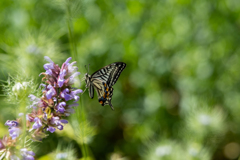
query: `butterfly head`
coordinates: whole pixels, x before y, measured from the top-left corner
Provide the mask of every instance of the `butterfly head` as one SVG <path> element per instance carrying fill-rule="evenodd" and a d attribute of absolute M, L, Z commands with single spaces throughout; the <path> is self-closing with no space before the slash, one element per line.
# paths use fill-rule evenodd
<path fill-rule="evenodd" d="M 85 75 L 85 80 L 87 87 L 90 85 L 90 81 L 91 75 L 90 76 L 87 72 Z"/>

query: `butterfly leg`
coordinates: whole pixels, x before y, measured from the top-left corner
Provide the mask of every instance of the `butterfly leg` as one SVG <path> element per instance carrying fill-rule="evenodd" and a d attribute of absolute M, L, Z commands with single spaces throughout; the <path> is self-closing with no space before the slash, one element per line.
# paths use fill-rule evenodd
<path fill-rule="evenodd" d="M 110 106 L 113 111 L 114 109 L 114 108 L 112 104 L 111 103 L 110 101 L 109 106 Z"/>
<path fill-rule="evenodd" d="M 86 91 L 87 87 L 86 86 L 84 90 L 81 94 L 81 95 Z"/>

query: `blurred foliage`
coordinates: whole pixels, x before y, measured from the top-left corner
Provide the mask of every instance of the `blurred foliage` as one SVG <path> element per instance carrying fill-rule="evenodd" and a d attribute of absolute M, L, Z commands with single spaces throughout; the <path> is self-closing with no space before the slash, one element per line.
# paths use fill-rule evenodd
<path fill-rule="evenodd" d="M 108 106 L 102 107 L 98 102 L 97 98 L 90 99 L 86 91 L 81 98 L 81 103 L 66 130 L 52 134 L 40 144 L 36 146 L 37 156 L 40 160 L 50 158 L 56 154 L 63 157 L 69 152 L 69 143 L 74 151 L 68 154 L 79 159 L 115 160 L 156 159 L 174 160 L 179 159 L 206 159 L 238 159 L 240 152 L 240 71 L 240 50 L 239 46 L 240 36 L 240 0 L 224 0 L 218 1 L 198 0 L 194 1 L 186 0 L 161 0 L 157 1 L 145 0 L 115 0 L 111 1 L 101 0 L 54 0 L 50 1 L 24 0 L 19 1 L 9 0 L 1 0 L 0 5 L 0 62 L 0 79 L 7 82 L 8 76 L 20 76 L 24 79 L 32 78 L 39 83 L 41 79 L 38 75 L 43 71 L 43 57 L 47 54 L 56 64 L 61 64 L 65 58 L 72 56 L 77 62 L 82 78 L 86 71 L 83 65 L 90 64 L 90 74 L 104 66 L 116 61 L 122 61 L 128 64 L 115 86 L 112 102 L 115 109 L 114 113 Z M 8 132 L 4 124 L 6 120 L 16 118 L 16 112 L 8 112 L 13 109 L 18 110 L 18 106 L 8 103 L 1 95 L 0 120 L 1 137 Z M 81 84 L 81 88 L 84 89 L 85 84 Z M 59 145 L 63 146 L 59 151 Z"/>

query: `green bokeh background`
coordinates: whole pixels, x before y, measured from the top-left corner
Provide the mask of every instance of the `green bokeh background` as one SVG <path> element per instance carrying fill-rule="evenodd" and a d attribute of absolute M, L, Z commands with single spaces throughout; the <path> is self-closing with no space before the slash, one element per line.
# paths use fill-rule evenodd
<path fill-rule="evenodd" d="M 29 79 L 33 78 L 35 83 L 40 83 L 41 79 L 38 75 L 43 72 L 44 56 L 48 56 L 57 64 L 61 65 L 71 55 L 76 62 L 81 73 L 80 80 L 86 72 L 84 66 L 90 64 L 90 74 L 104 66 L 117 61 L 124 61 L 127 65 L 114 87 L 114 94 L 112 101 L 115 111 L 111 110 L 109 106 L 102 107 L 98 102 L 97 97 L 90 99 L 87 92 L 82 95 L 80 105 L 75 113 L 70 119 L 71 123 L 65 126 L 65 130 L 52 134 L 34 147 L 38 160 L 50 159 L 61 145 L 61 152 L 66 152 L 70 149 L 74 151 L 73 155 L 78 159 L 115 160 L 133 160 L 140 159 L 153 160 L 157 159 L 176 160 L 238 159 L 240 152 L 240 63 L 240 0 L 197 0 L 193 1 L 189 0 L 114 0 L 110 1 L 104 0 L 19 0 L 0 0 L 0 53 L 1 80 L 6 81 L 9 75 L 13 77 L 19 76 L 23 79 Z M 19 107 L 6 101 L 6 96 L 1 96 L 0 103 L 0 136 L 8 135 L 7 127 L 3 125 L 7 119 L 16 119 Z M 76 87 L 84 89 L 85 84 L 76 83 Z"/>

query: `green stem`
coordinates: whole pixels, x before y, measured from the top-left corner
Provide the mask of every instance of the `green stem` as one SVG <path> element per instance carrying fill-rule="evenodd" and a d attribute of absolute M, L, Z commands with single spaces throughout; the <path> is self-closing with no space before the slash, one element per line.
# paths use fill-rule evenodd
<path fill-rule="evenodd" d="M 67 8 L 67 19 L 68 31 L 69 41 L 71 49 L 71 55 L 75 61 L 77 57 L 77 49 L 75 40 L 74 36 L 73 27 L 72 21 L 71 18 L 72 20 L 71 8 L 71 4 L 70 0 L 66 0 Z"/>
<path fill-rule="evenodd" d="M 67 17 L 68 33 L 69 39 L 71 50 L 71 56 L 72 56 L 75 61 L 77 57 L 77 47 L 74 35 L 73 28 L 72 20 L 71 9 L 71 4 L 70 0 L 66 0 L 67 8 Z M 87 147 L 84 141 L 84 131 L 85 117 L 84 110 L 82 106 L 83 106 L 82 104 L 82 100 L 81 100 L 80 110 L 81 118 L 82 116 L 81 123 L 79 124 L 83 124 L 81 126 L 81 133 L 82 141 L 81 150 L 83 154 L 84 159 L 87 159 L 88 156 Z"/>
<path fill-rule="evenodd" d="M 83 156 L 84 154 L 84 158 L 85 160 L 87 156 L 88 157 L 87 147 L 84 141 L 84 137 L 85 137 L 84 132 L 83 128 L 84 130 L 84 125 L 86 124 L 85 113 L 84 114 L 83 102 L 81 98 L 81 102 L 79 103 L 81 103 L 80 108 L 81 114 L 83 125 L 82 129 L 81 127 L 82 131 L 82 133 L 83 141 L 82 139 L 83 144 L 82 145 L 82 150 L 84 151 L 83 154 L 84 152 Z"/>

